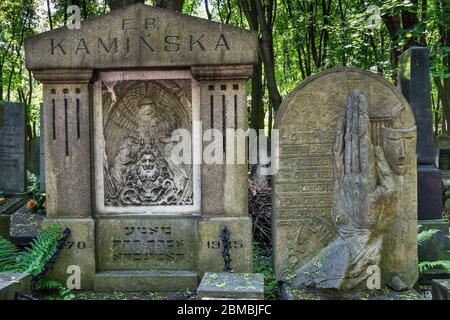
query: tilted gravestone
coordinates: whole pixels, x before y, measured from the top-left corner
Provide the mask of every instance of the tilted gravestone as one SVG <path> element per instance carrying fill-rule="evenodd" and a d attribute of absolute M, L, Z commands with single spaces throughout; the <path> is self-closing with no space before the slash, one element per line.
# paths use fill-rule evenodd
<path fill-rule="evenodd" d="M 220 231 L 226 226 L 231 232 L 231 255 L 235 272 L 250 272 L 252 266 L 251 221 L 248 216 L 247 193 L 247 164 L 201 164 L 202 150 L 209 142 L 202 142 L 201 130 L 213 128 L 223 132 L 228 128 L 247 129 L 247 83 L 257 58 L 257 35 L 253 32 L 141 4 L 137 4 L 82 22 L 80 30 L 70 30 L 65 27 L 28 38 L 25 43 L 26 63 L 36 79 L 42 82 L 44 91 L 45 179 L 48 207 L 46 224 L 56 222 L 71 229 L 71 237 L 51 275 L 65 282 L 70 273 L 81 271 L 81 289 L 112 290 L 145 290 L 168 291 L 195 289 L 201 276 L 208 271 L 222 271 L 223 263 Z M 193 137 L 188 141 L 192 152 L 193 163 L 178 163 L 171 158 L 171 132 L 182 129 Z"/>
<path fill-rule="evenodd" d="M 330 69 L 307 79 L 294 89 L 284 100 L 277 115 L 275 128 L 279 130 L 280 139 L 278 169 L 273 181 L 273 220 L 274 266 L 276 278 L 290 282 L 295 287 L 308 287 L 342 289 L 365 288 L 368 276 L 380 268 L 382 284 L 393 283 L 398 287 L 411 287 L 417 279 L 417 208 L 414 117 L 408 104 L 402 95 L 382 77 L 367 71 L 347 68 Z"/>
<path fill-rule="evenodd" d="M 0 107 L 2 115 L 2 123 L 0 123 L 0 190 L 5 192 L 18 193 L 24 193 L 26 186 L 26 132 L 25 128 L 26 124 L 26 116 L 25 105 L 20 103 L 0 103 Z"/>

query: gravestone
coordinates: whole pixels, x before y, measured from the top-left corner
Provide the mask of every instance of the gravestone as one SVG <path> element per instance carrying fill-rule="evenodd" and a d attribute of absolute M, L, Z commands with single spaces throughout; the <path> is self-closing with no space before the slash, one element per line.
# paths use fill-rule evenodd
<path fill-rule="evenodd" d="M 81 22 L 81 30 L 70 30 L 64 27 L 28 38 L 25 43 L 26 63 L 36 79 L 43 83 L 45 182 L 47 197 L 47 219 L 43 224 L 58 223 L 73 230 L 66 246 L 50 276 L 64 281 L 68 278 L 67 268 L 72 265 L 78 266 L 81 273 L 81 289 L 112 290 L 137 290 L 176 291 L 195 290 L 203 273 L 222 270 L 220 231 L 226 226 L 231 232 L 231 255 L 235 272 L 250 272 L 252 267 L 251 220 L 248 216 L 247 191 L 247 164 L 202 164 L 202 149 L 210 144 L 202 138 L 202 131 L 212 128 L 224 133 L 226 128 L 247 129 L 247 80 L 251 77 L 257 58 L 257 34 L 253 32 L 141 4 L 136 4 Z M 186 140 L 192 152 L 185 151 L 193 161 L 180 163 L 171 157 L 175 145 L 172 134 L 176 130 L 191 135 Z"/>
<path fill-rule="evenodd" d="M 412 47 L 399 56 L 399 89 L 409 103 L 414 114 L 417 124 L 417 148 L 418 194 L 418 220 L 425 220 L 442 219 L 442 173 L 434 166 L 435 158 L 435 150 L 433 128 L 431 104 L 430 63 L 428 49 L 421 47 Z"/>
<path fill-rule="evenodd" d="M 26 119 L 26 113 L 24 104 L 18 103 L 12 103 L 6 102 L 0 104 L 0 108 L 3 120 L 0 124 L 0 190 L 9 193 L 21 193 L 25 192 L 26 184 L 26 133 L 25 129 Z"/>
<path fill-rule="evenodd" d="M 381 272 L 381 285 L 396 283 L 403 287 L 412 287 L 417 279 L 417 215 L 414 117 L 406 100 L 395 88 L 380 76 L 368 71 L 348 68 L 338 68 L 325 71 L 302 82 L 284 99 L 276 118 L 275 128 L 279 130 L 280 142 L 276 166 L 278 171 L 273 178 L 273 220 L 274 268 L 276 278 L 290 283 L 295 287 L 308 287 L 342 289 L 365 288 L 369 274 Z"/>

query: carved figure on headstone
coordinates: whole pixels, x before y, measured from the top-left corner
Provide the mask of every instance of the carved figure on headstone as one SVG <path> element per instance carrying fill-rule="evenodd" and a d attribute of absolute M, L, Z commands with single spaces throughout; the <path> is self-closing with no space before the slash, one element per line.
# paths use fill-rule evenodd
<path fill-rule="evenodd" d="M 395 159 L 394 155 L 402 155 L 404 151 L 395 149 L 403 144 L 392 144 L 388 154 L 394 161 L 390 167 L 381 146 L 373 145 L 370 133 L 370 123 L 366 98 L 359 90 L 355 89 L 348 101 L 344 118 L 338 119 L 335 144 L 333 152 L 334 156 L 333 170 L 334 174 L 334 189 L 332 215 L 332 219 L 338 232 L 338 237 L 322 250 L 310 261 L 298 270 L 293 281 L 293 287 L 310 287 L 334 289 L 349 289 L 360 287 L 368 277 L 367 268 L 372 265 L 378 265 L 380 260 L 383 234 L 392 216 L 395 212 L 394 207 L 396 202 L 397 192 L 393 178 L 394 174 L 391 168 L 400 169 L 402 164 L 399 156 Z"/>

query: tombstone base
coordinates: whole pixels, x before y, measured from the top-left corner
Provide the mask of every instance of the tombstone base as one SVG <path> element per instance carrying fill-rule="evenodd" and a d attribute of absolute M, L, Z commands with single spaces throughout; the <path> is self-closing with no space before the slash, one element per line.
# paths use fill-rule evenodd
<path fill-rule="evenodd" d="M 68 228 L 72 231 L 64 247 L 51 270 L 47 273 L 46 278 L 58 281 L 65 286 L 68 282 L 76 283 L 75 279 L 79 271 L 80 279 L 80 287 L 74 289 L 79 289 L 86 290 L 93 289 L 94 285 L 95 263 L 94 220 L 89 218 L 73 218 L 68 219 L 45 219 L 42 224 L 43 229 L 50 225 L 55 223 L 59 225 L 63 228 Z"/>
<path fill-rule="evenodd" d="M 418 185 L 417 189 L 418 199 L 418 219 L 421 220 L 442 219 L 442 175 L 441 171 L 435 168 L 434 165 L 418 165 L 417 170 L 417 181 Z"/>
<path fill-rule="evenodd" d="M 27 273 L 14 273 L 4 272 L 0 274 L 0 300 L 15 300 L 16 293 L 20 293 L 31 294 L 31 274 Z"/>
<path fill-rule="evenodd" d="M 202 300 L 229 300 L 227 299 L 239 300 L 243 299 L 250 300 L 264 300 L 264 277 L 262 274 L 246 273 L 228 273 L 224 272 L 218 273 L 207 272 L 204 276 L 197 290 L 197 299 Z"/>
<path fill-rule="evenodd" d="M 9 240 L 10 236 L 11 214 L 15 212 L 19 208 L 26 202 L 26 197 L 8 197 L 6 203 L 0 206 L 0 235 L 4 238 Z"/>
<path fill-rule="evenodd" d="M 178 292 L 195 291 L 198 285 L 198 273 L 190 271 L 168 270 L 149 271 L 145 270 L 125 270 L 123 271 L 106 271 L 95 274 L 94 283 L 94 290 L 100 292 L 110 292 L 114 291 L 133 292 L 143 291 L 162 292 Z"/>
<path fill-rule="evenodd" d="M 432 283 L 432 300 L 450 300 L 450 280 L 433 280 Z"/>
<path fill-rule="evenodd" d="M 295 289 L 284 284 L 280 289 L 280 296 L 282 300 L 424 300 L 424 297 L 420 295 L 417 291 L 410 289 L 406 291 L 401 291 L 401 292 L 392 290 L 387 287 L 383 287 L 378 290 L 365 290 L 343 291 L 320 290 L 316 289 Z"/>

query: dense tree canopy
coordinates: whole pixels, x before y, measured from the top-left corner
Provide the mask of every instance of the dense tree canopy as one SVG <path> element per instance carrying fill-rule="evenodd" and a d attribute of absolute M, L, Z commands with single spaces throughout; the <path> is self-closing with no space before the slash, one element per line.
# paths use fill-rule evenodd
<path fill-rule="evenodd" d="M 392 82 L 396 82 L 398 56 L 412 45 L 426 46 L 430 49 L 433 111 L 435 133 L 449 132 L 450 109 L 450 0 L 147 0 L 146 3 L 224 23 L 255 30 L 259 35 L 260 49 L 259 60 L 250 86 L 252 101 L 249 112 L 249 122 L 253 128 L 268 128 L 273 121 L 273 113 L 278 109 L 283 97 L 299 82 L 311 75 L 331 67 L 349 66 L 373 70 L 381 73 Z M 144 2 L 144 0 L 1 0 L 0 8 L 0 101 L 21 101 L 27 105 L 29 139 L 36 135 L 35 129 L 39 113 L 39 104 L 41 100 L 41 88 L 24 66 L 23 42 L 27 36 L 64 25 L 68 20 L 67 7 L 74 4 L 80 6 L 82 19 L 102 14 L 124 3 Z"/>

